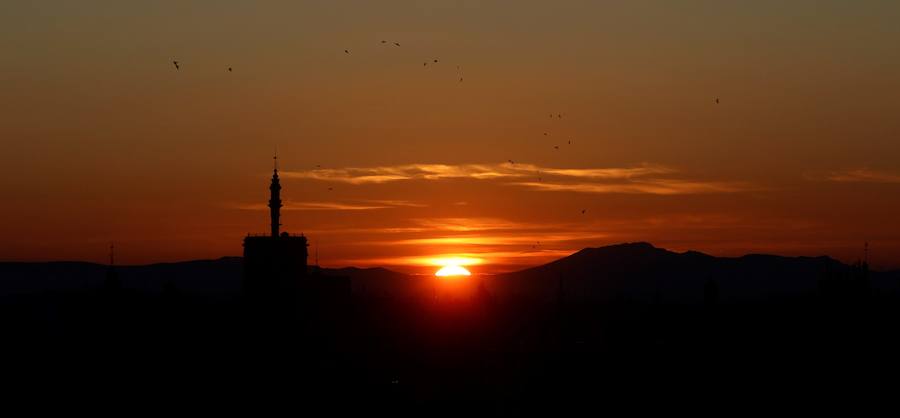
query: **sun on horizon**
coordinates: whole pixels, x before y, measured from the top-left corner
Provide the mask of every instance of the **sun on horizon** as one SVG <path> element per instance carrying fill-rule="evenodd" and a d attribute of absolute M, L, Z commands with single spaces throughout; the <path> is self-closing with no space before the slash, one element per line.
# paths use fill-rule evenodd
<path fill-rule="evenodd" d="M 440 277 L 465 276 L 470 276 L 471 272 L 465 268 L 459 265 L 452 264 L 450 265 L 446 265 L 440 269 L 434 275 Z"/>

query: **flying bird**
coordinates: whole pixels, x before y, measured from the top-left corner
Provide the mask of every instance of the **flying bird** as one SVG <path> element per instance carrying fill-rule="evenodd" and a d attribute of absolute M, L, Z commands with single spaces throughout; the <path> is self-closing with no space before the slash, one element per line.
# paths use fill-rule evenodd
<path fill-rule="evenodd" d="M 386 43 L 386 40 L 382 40 L 381 43 L 384 44 Z"/>
<path fill-rule="evenodd" d="M 228 67 L 227 71 L 230 72 L 232 72 L 232 67 Z"/>
<path fill-rule="evenodd" d="M 328 187 L 328 190 L 331 191 L 334 189 L 332 187 Z"/>
<path fill-rule="evenodd" d="M 716 104 L 719 104 L 720 102 L 719 98 L 716 98 L 715 100 Z"/>
<path fill-rule="evenodd" d="M 434 63 L 438 63 L 438 60 L 436 59 L 433 60 Z"/>
<path fill-rule="evenodd" d="M 582 209 L 581 212 L 582 216 L 584 213 L 585 215 L 586 209 Z"/>
<path fill-rule="evenodd" d="M 460 76 L 459 82 L 462 82 L 463 80 L 462 76 L 461 78 Z"/>
<path fill-rule="evenodd" d="M 554 149 L 558 150 L 559 148 L 559 146 L 557 145 L 553 147 L 555 148 Z"/>
<path fill-rule="evenodd" d="M 546 136 L 549 134 L 545 132 L 544 131 L 543 135 Z"/>
<path fill-rule="evenodd" d="M 560 118 L 561 118 L 561 114 L 557 114 L 557 117 Z"/>
<path fill-rule="evenodd" d="M 349 50 L 345 49 L 344 52 L 347 54 L 349 54 Z"/>
<path fill-rule="evenodd" d="M 396 42 L 394 42 L 394 45 L 398 47 L 400 46 L 400 44 Z"/>
<path fill-rule="evenodd" d="M 176 70 L 179 70 L 180 68 L 178 61 L 173 61 L 174 67 L 175 65 Z"/>
<path fill-rule="evenodd" d="M 511 160 L 511 159 L 507 161 L 511 164 L 516 164 L 512 161 L 514 160 Z"/>

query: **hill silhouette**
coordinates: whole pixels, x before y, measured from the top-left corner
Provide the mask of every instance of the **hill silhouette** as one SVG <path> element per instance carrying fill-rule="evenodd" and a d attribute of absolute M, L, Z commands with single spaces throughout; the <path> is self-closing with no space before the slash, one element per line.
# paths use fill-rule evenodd
<path fill-rule="evenodd" d="M 679 253 L 659 248 L 645 242 L 638 242 L 583 249 L 571 255 L 544 265 L 515 272 L 498 275 L 494 278 L 494 288 L 501 292 L 518 292 L 534 296 L 555 297 L 560 279 L 569 298 L 587 300 L 605 300 L 624 297 L 648 301 L 654 298 L 664 298 L 666 302 L 694 303 L 702 301 L 704 287 L 711 281 L 715 282 L 719 290 L 720 299 L 724 301 L 743 301 L 768 299 L 816 291 L 824 275 L 846 273 L 851 267 L 827 256 L 813 257 L 787 257 L 774 255 L 752 254 L 736 257 L 717 257 L 694 251 Z M 898 289 L 898 272 L 873 273 L 873 287 L 894 291 Z"/>
<path fill-rule="evenodd" d="M 701 302 L 703 288 L 711 279 L 718 285 L 721 301 L 756 300 L 815 291 L 823 275 L 849 271 L 850 266 L 829 257 L 789 257 L 751 253 L 740 257 L 717 257 L 694 251 L 680 253 L 664 250 L 644 241 L 584 249 L 550 263 L 514 272 L 486 276 L 485 281 L 489 289 L 499 295 L 518 295 L 539 298 L 556 298 L 560 279 L 568 296 L 575 299 L 596 300 L 624 297 L 644 299 L 664 297 L 667 302 Z M 214 298 L 238 297 L 241 290 L 242 259 L 238 257 L 224 257 L 217 259 L 115 267 L 125 288 L 156 294 L 173 285 L 181 291 L 205 295 Z M 0 262 L 0 297 L 46 291 L 77 291 L 99 287 L 109 266 L 85 262 Z M 354 292 L 373 292 L 383 294 L 403 294 L 424 291 L 423 281 L 432 277 L 410 275 L 379 267 L 371 268 L 320 268 L 321 275 L 350 277 Z M 872 272 L 872 287 L 888 291 L 900 291 L 900 271 Z"/>

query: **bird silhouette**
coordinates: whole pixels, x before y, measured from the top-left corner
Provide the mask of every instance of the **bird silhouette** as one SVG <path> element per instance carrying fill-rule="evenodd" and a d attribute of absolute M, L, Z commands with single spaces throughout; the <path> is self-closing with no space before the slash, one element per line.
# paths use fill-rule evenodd
<path fill-rule="evenodd" d="M 398 47 L 400 46 L 400 44 L 396 42 L 394 42 L 394 45 Z"/>
<path fill-rule="evenodd" d="M 507 161 L 511 164 L 516 164 L 512 161 L 514 160 L 511 160 L 511 159 Z"/>
<path fill-rule="evenodd" d="M 543 135 L 546 136 L 549 134 L 545 132 L 544 131 Z"/>
<path fill-rule="evenodd" d="M 381 43 L 384 44 L 388 41 L 385 40 L 382 40 Z"/>
<path fill-rule="evenodd" d="M 230 72 L 232 72 L 232 67 L 228 67 L 227 71 Z"/>
<path fill-rule="evenodd" d="M 558 150 L 559 148 L 559 146 L 557 145 L 553 147 L 555 148 L 554 149 Z"/>
<path fill-rule="evenodd" d="M 716 98 L 715 100 L 716 104 L 719 104 L 720 102 L 719 98 Z"/>
<path fill-rule="evenodd" d="M 433 61 L 434 63 L 438 63 L 438 59 L 434 59 Z"/>
<path fill-rule="evenodd" d="M 586 209 L 582 209 L 581 212 L 582 216 L 584 213 L 585 215 Z"/>
<path fill-rule="evenodd" d="M 461 76 L 459 79 L 459 82 L 462 82 L 463 80 L 463 79 Z"/>
<path fill-rule="evenodd" d="M 568 140 L 568 145 L 571 145 L 571 140 Z"/>
<path fill-rule="evenodd" d="M 423 62 L 423 67 L 426 66 L 427 66 L 427 62 Z"/>
<path fill-rule="evenodd" d="M 557 114 L 557 117 L 561 119 L 561 114 Z"/>
<path fill-rule="evenodd" d="M 179 70 L 180 68 L 178 61 L 173 61 L 174 67 L 175 65 L 176 70 Z"/>
<path fill-rule="evenodd" d="M 347 54 L 349 54 L 349 50 L 345 49 L 344 52 Z"/>
<path fill-rule="evenodd" d="M 331 191 L 334 189 L 332 187 L 328 187 L 328 190 Z"/>

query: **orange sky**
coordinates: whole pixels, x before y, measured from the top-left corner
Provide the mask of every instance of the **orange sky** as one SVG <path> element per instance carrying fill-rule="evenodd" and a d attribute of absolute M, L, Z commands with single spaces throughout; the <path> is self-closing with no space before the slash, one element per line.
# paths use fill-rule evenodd
<path fill-rule="evenodd" d="M 764 252 L 798 255 L 830 254 L 848 262 L 862 256 L 863 242 L 870 241 L 872 263 L 881 268 L 900 268 L 900 53 L 900 2 L 874 0 L 854 2 L 587 1 L 313 2 L 162 1 L 139 5 L 108 1 L 33 2 L 5 2 L 0 15 L 0 260 L 105 260 L 108 243 L 115 240 L 120 261 L 127 264 L 239 255 L 244 234 L 267 231 L 266 198 L 273 149 L 278 147 L 283 175 L 284 229 L 308 234 L 323 266 L 384 265 L 417 272 L 435 257 L 465 256 L 474 259 L 473 272 L 492 272 L 545 262 L 584 247 L 639 240 L 676 250 L 694 249 L 720 256 Z"/>

